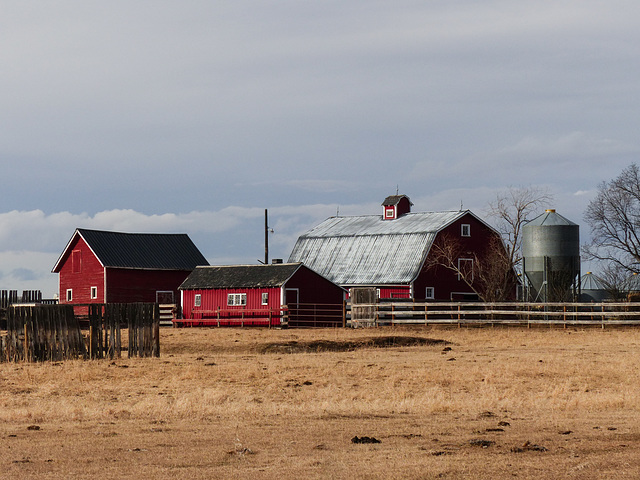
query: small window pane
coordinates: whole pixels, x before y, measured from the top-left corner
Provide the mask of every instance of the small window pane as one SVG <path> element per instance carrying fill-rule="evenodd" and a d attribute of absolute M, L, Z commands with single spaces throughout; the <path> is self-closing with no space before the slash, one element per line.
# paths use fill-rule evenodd
<path fill-rule="evenodd" d="M 194 306 L 198 307 L 201 306 L 201 294 L 196 294 L 194 298 Z"/>

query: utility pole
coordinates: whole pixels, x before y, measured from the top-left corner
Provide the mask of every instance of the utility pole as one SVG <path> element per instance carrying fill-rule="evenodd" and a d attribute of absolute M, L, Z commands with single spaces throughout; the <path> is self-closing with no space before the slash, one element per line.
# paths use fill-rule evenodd
<path fill-rule="evenodd" d="M 268 221 L 268 211 L 269 210 L 265 209 L 265 256 L 264 263 L 266 266 L 269 262 L 269 256 L 268 237 L 269 232 Z"/>

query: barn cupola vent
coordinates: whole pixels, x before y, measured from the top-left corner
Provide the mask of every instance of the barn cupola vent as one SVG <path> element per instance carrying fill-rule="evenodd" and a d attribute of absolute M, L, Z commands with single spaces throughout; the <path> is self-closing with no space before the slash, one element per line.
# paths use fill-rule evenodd
<path fill-rule="evenodd" d="M 413 204 L 407 195 L 393 195 L 388 197 L 382 202 L 383 212 L 383 220 L 394 220 L 410 212 Z"/>

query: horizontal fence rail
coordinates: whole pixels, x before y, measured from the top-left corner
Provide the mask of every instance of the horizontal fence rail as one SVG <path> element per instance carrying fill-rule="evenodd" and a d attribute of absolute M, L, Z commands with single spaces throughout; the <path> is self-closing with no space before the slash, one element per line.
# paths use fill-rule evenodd
<path fill-rule="evenodd" d="M 380 302 L 372 304 L 359 304 L 358 307 L 367 307 L 371 313 L 370 317 L 354 320 L 350 318 L 347 323 L 351 327 L 366 326 L 412 324 L 450 324 L 469 325 L 496 324 L 533 325 L 539 324 L 554 325 L 602 325 L 640 325 L 640 303 L 621 302 L 617 303 L 529 303 L 518 302 L 490 303 L 472 302 L 468 303 L 450 302 Z"/>

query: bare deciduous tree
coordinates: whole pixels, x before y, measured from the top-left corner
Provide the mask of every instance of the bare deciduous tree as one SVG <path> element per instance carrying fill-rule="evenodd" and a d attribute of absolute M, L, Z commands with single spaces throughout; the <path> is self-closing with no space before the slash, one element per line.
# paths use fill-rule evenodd
<path fill-rule="evenodd" d="M 583 252 L 587 258 L 606 262 L 630 273 L 640 273 L 640 170 L 636 164 L 632 164 L 624 169 L 619 176 L 608 182 L 602 182 L 598 187 L 598 192 L 595 198 L 590 201 L 585 213 L 585 219 L 591 229 L 592 238 L 590 242 L 583 247 Z"/>
<path fill-rule="evenodd" d="M 468 252 L 463 246 L 459 238 L 449 235 L 440 235 L 432 246 L 427 266 L 432 267 L 439 266 L 451 271 L 485 302 L 495 302 L 513 300 L 516 284 L 516 277 L 503 242 L 499 236 L 493 236 L 485 246 L 482 252 Z"/>
<path fill-rule="evenodd" d="M 495 227 L 502 235 L 507 251 L 507 255 L 512 269 L 519 271 L 522 258 L 521 248 L 522 236 L 522 228 L 530 219 L 531 215 L 540 213 L 542 209 L 547 207 L 553 200 L 553 196 L 545 188 L 533 186 L 529 187 L 510 187 L 504 192 L 499 193 L 493 201 L 489 203 L 487 215 L 496 221 Z"/>

